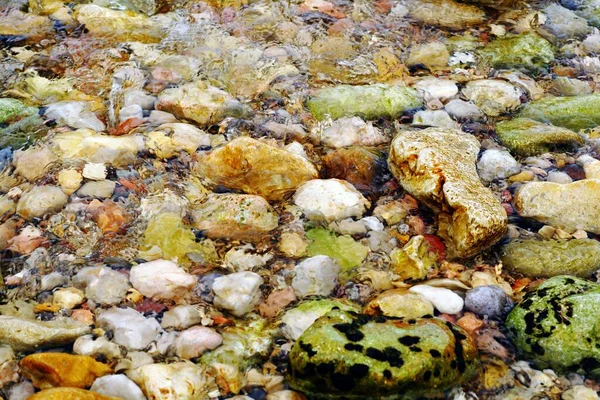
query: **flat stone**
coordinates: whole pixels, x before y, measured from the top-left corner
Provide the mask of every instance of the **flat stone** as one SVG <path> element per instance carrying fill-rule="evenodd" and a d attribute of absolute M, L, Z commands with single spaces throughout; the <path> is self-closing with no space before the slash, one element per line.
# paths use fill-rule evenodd
<path fill-rule="evenodd" d="M 213 184 L 244 191 L 246 193 L 259 195 L 268 200 L 281 200 L 289 195 L 301 184 L 319 176 L 314 164 L 304 158 L 279 147 L 273 146 L 248 137 L 240 137 L 213 151 L 202 161 L 198 172 Z"/>
<path fill-rule="evenodd" d="M 426 393 L 430 394 L 469 380 L 477 373 L 477 350 L 473 339 L 459 327 L 439 319 L 420 319 L 410 322 L 379 316 L 375 317 L 339 310 L 334 310 L 319 319 L 299 337 L 290 351 L 289 383 L 292 388 L 304 392 L 312 398 L 323 397 L 330 399 L 399 399 Z"/>
<path fill-rule="evenodd" d="M 192 211 L 193 224 L 195 228 L 206 231 L 206 235 L 211 238 L 231 238 L 251 240 L 260 239 L 278 226 L 278 216 L 265 199 L 259 196 L 251 195 L 225 194 L 209 194 L 207 201 L 197 206 Z"/>
<path fill-rule="evenodd" d="M 589 95 L 553 97 L 546 97 L 526 104 L 517 115 L 519 117 L 528 118 L 566 128 L 577 132 L 582 129 L 594 128 L 600 124 L 600 113 L 597 111 L 600 107 L 600 94 L 591 94 Z"/>
<path fill-rule="evenodd" d="M 115 190 L 116 184 L 114 181 L 106 180 L 99 181 L 91 181 L 87 182 L 77 191 L 77 195 L 83 197 L 91 197 L 103 199 L 106 198 L 110 198 Z"/>
<path fill-rule="evenodd" d="M 418 0 L 410 0 L 406 2 L 410 18 L 418 22 L 428 25 L 440 26 L 453 29 L 466 29 L 464 28 L 483 24 L 486 20 L 485 12 L 481 9 L 475 6 L 456 2 L 452 0 L 428 0 L 424 1 Z"/>
<path fill-rule="evenodd" d="M 480 144 L 474 137 L 457 130 L 438 128 L 429 128 L 424 130 L 400 132 L 393 141 L 388 163 L 391 171 L 404 189 L 438 213 L 439 230 L 438 235 L 445 239 L 450 257 L 464 258 L 472 256 L 492 245 L 502 237 L 507 229 L 507 221 L 506 212 L 489 190 L 482 185 L 476 170 L 476 162 Z"/>
<path fill-rule="evenodd" d="M 521 216 L 533 218 L 539 221 L 567 231 L 574 231 L 580 229 L 600 235 L 600 180 L 592 179 L 585 179 L 566 184 L 562 184 L 550 182 L 528 182 L 519 189 L 515 195 L 514 204 L 517 211 Z"/>
<path fill-rule="evenodd" d="M 560 275 L 571 275 L 585 278 L 589 277 L 600 268 L 600 242 L 590 239 L 556 240 L 517 240 L 512 241 L 502 248 L 502 264 L 509 269 L 529 277 L 537 278 L 542 277 L 550 277 Z"/>
<path fill-rule="evenodd" d="M 45 322 L 35 320 L 31 320 L 9 316 L 0 316 L 0 343 L 7 344 L 11 346 L 15 351 L 32 351 L 45 348 L 58 347 L 72 343 L 79 337 L 88 333 L 90 329 L 87 325 L 68 319 L 61 319 Z"/>

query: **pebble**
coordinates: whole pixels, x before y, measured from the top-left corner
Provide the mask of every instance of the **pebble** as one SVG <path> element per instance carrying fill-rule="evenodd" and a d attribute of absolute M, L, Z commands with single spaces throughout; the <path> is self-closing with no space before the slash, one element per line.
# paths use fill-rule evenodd
<path fill-rule="evenodd" d="M 79 189 L 81 185 L 83 178 L 82 174 L 78 171 L 74 169 L 64 169 L 59 172 L 58 177 L 58 182 L 61 188 L 65 194 L 70 195 Z"/>
<path fill-rule="evenodd" d="M 439 312 L 449 314 L 456 314 L 462 311 L 464 304 L 463 299 L 458 295 L 449 289 L 434 287 L 426 285 L 418 285 L 410 288 L 409 292 L 416 293 L 422 296 L 428 301 L 432 303 L 433 305 Z"/>
<path fill-rule="evenodd" d="M 105 336 L 101 336 L 96 339 L 94 339 L 92 335 L 85 335 L 78 338 L 73 345 L 73 352 L 76 354 L 96 357 L 101 355 L 109 359 L 115 359 L 121 357 L 121 351 L 118 345 L 109 341 Z"/>
<path fill-rule="evenodd" d="M 331 179 L 323 180 L 319 179 L 307 182 L 300 186 L 297 190 L 294 196 L 294 203 L 301 208 L 306 217 L 312 220 L 330 222 L 344 219 L 350 217 L 362 217 L 363 213 L 370 207 L 370 202 L 353 186 L 349 183 L 345 181 L 337 179 Z"/>
<path fill-rule="evenodd" d="M 82 176 L 86 179 L 97 181 L 101 181 L 106 179 L 106 175 L 107 173 L 106 168 L 104 164 L 98 163 L 86 163 L 84 167 L 82 172 Z"/>
<path fill-rule="evenodd" d="M 124 400 L 145 400 L 146 398 L 140 388 L 132 381 L 124 375 L 118 374 L 120 375 L 107 375 L 96 379 L 90 389 L 92 391 L 111 397 L 120 398 Z"/>
<path fill-rule="evenodd" d="M 181 301 L 186 295 L 195 285 L 197 281 L 196 277 L 187 273 L 174 262 L 166 260 L 156 260 L 150 262 L 139 264 L 131 268 L 130 275 L 130 281 L 133 287 L 145 296 L 158 300 L 168 300 Z"/>
<path fill-rule="evenodd" d="M 49 213 L 54 213 L 58 212 L 64 208 L 68 202 L 68 198 L 59 186 L 34 186 L 32 189 L 22 194 L 17 205 L 17 213 L 27 220 L 30 220 L 34 218 L 40 218 Z"/>
<path fill-rule="evenodd" d="M 4 315 L 0 315 L 0 343 L 9 345 L 16 351 L 32 351 L 45 348 L 53 348 L 73 343 L 79 337 L 89 332 L 90 328 L 86 325 L 66 318 L 45 322 L 45 321 L 32 320 Z"/>
<path fill-rule="evenodd" d="M 374 127 L 371 122 L 366 122 L 358 117 L 348 117 L 346 118 L 341 118 L 335 121 L 318 135 L 321 142 L 330 147 L 335 148 L 339 148 L 357 144 L 371 146 L 385 143 L 387 139 L 378 128 Z"/>
<path fill-rule="evenodd" d="M 465 97 L 472 102 L 485 114 L 489 116 L 498 116 L 509 112 L 515 109 L 521 105 L 520 99 L 522 91 L 509 83 L 499 80 L 493 80 L 478 80 L 468 82 L 462 92 Z"/>
<path fill-rule="evenodd" d="M 457 119 L 461 120 L 468 119 L 480 119 L 483 115 L 479 109 L 475 104 L 462 100 L 458 99 L 454 99 L 445 104 L 445 109 L 448 113 L 450 115 Z"/>
<path fill-rule="evenodd" d="M 491 182 L 495 179 L 505 179 L 520 172 L 520 164 L 506 151 L 494 149 L 489 149 L 483 152 L 477 164 L 478 173 L 481 179 L 487 182 Z"/>
<path fill-rule="evenodd" d="M 502 318 L 512 307 L 513 303 L 504 291 L 500 286 L 491 285 L 489 286 L 481 286 L 471 289 L 466 292 L 465 303 L 465 308 L 480 316 L 486 316 L 490 318 Z"/>
<path fill-rule="evenodd" d="M 180 330 L 185 329 L 202 322 L 203 316 L 198 306 L 190 305 L 178 305 L 165 312 L 161 321 L 161 326 L 165 329 L 172 328 Z"/>
<path fill-rule="evenodd" d="M 214 282 L 212 288 L 215 294 L 214 304 L 219 307 L 224 309 L 239 317 L 253 310 L 260 302 L 262 298 L 260 288 L 264 281 L 261 276 L 253 272 L 245 271 L 243 272 L 238 272 L 217 278 Z"/>
<path fill-rule="evenodd" d="M 114 181 L 106 180 L 102 180 L 98 181 L 91 181 L 87 182 L 77 191 L 77 195 L 81 197 L 92 197 L 101 199 L 110 198 L 113 194 L 115 190 L 116 184 Z"/>
<path fill-rule="evenodd" d="M 14 352 L 10 346 L 0 345 L 0 389 L 5 387 L 12 383 L 19 381 L 19 371 L 18 366 Z"/>
<path fill-rule="evenodd" d="M 295 275 L 292 281 L 292 286 L 296 295 L 300 298 L 311 296 L 326 296 L 330 295 L 338 283 L 338 275 L 340 272 L 340 267 L 336 261 L 330 257 L 321 255 L 312 257 L 304 260 L 296 265 L 294 269 Z"/>
<path fill-rule="evenodd" d="M 13 161 L 12 161 L 17 173 L 27 179 L 28 181 L 33 182 L 44 173 L 50 164 L 58 160 L 58 158 L 51 150 L 46 147 L 30 147 L 29 149 L 23 150 L 17 150 L 13 155 Z"/>
<path fill-rule="evenodd" d="M 175 350 L 178 357 L 185 359 L 190 359 L 198 357 L 203 353 L 209 350 L 213 350 L 222 344 L 223 340 L 222 336 L 212 329 L 207 327 L 196 326 L 182 331 L 175 341 Z"/>
<path fill-rule="evenodd" d="M 432 77 L 426 77 L 418 80 L 413 86 L 416 89 L 424 93 L 424 98 L 450 99 L 458 93 L 458 87 L 455 81 L 447 79 L 443 79 Z"/>
<path fill-rule="evenodd" d="M 130 119 L 143 119 L 144 115 L 143 114 L 143 110 L 141 106 L 137 104 L 133 104 L 124 107 L 120 109 L 119 114 L 119 118 L 120 124 Z"/>
<path fill-rule="evenodd" d="M 53 292 L 53 298 L 52 303 L 57 306 L 63 309 L 72 309 L 81 304 L 85 301 L 85 297 L 83 292 L 79 289 L 72 287 L 68 287 L 70 288 L 59 289 Z"/>
<path fill-rule="evenodd" d="M 73 278 L 73 285 L 84 290 L 85 297 L 97 303 L 102 304 L 113 305 L 119 303 L 123 299 L 130 288 L 129 281 L 126 275 L 113 270 L 107 267 L 83 267 Z"/>
<path fill-rule="evenodd" d="M 546 181 L 551 182 L 562 184 L 567 184 L 573 182 L 572 178 L 567 174 L 565 172 L 559 171 L 551 171 L 546 178 Z"/>
<path fill-rule="evenodd" d="M 175 399 L 204 399 L 209 398 L 208 394 L 214 384 L 210 378 L 206 373 L 202 365 L 198 365 L 188 362 L 179 362 L 170 364 L 161 363 L 145 365 L 135 369 L 127 371 L 127 376 L 137 384 L 145 394 L 147 398 L 154 399 L 163 399 L 166 392 Z"/>
<path fill-rule="evenodd" d="M 130 350 L 140 350 L 146 348 L 150 343 L 156 339 L 161 329 L 160 325 L 155 318 L 146 318 L 138 312 L 130 308 L 112 308 L 100 314 L 97 318 L 97 326 L 107 330 L 113 331 L 114 337 L 114 342 L 125 347 Z"/>

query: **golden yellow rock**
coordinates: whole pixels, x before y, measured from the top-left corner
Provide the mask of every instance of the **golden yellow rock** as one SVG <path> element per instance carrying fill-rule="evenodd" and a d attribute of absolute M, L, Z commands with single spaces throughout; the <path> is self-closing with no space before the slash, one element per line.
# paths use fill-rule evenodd
<path fill-rule="evenodd" d="M 376 315 L 381 314 L 385 316 L 411 319 L 414 318 L 420 318 L 426 315 L 433 315 L 434 311 L 433 305 L 419 294 L 410 292 L 406 289 L 400 288 L 388 290 L 382 293 L 370 302 L 365 308 L 365 313 L 371 315 Z"/>
<path fill-rule="evenodd" d="M 74 355 L 63 353 L 37 353 L 25 357 L 20 362 L 20 366 L 23 376 L 32 381 L 33 385 L 37 388 L 44 389 L 55 387 L 67 387 L 86 388 L 90 387 L 96 378 L 112 373 L 112 368 L 96 361 L 91 356 Z"/>
<path fill-rule="evenodd" d="M 119 398 L 105 396 L 98 393 L 82 389 L 64 387 L 66 388 L 55 388 L 43 390 L 29 397 L 28 400 L 116 400 Z"/>
<path fill-rule="evenodd" d="M 429 272 L 436 267 L 437 254 L 431 248 L 423 235 L 418 235 L 411 238 L 407 244 L 402 248 L 395 248 L 390 255 L 392 266 L 395 274 L 397 274 L 401 280 L 405 280 L 409 279 L 418 280 L 425 278 Z"/>
<path fill-rule="evenodd" d="M 233 189 L 241 190 L 247 193 L 259 195 L 268 200 L 280 200 L 292 192 L 303 183 L 318 177 L 318 173 L 315 167 L 311 162 L 300 156 L 281 148 L 270 145 L 248 137 L 240 137 L 215 150 L 203 160 L 199 172 L 215 185 L 221 185 Z"/>
<path fill-rule="evenodd" d="M 579 229 L 600 235 L 600 179 L 585 179 L 567 184 L 561 184 L 550 182 L 530 182 L 523 185 L 515 195 L 515 208 L 521 216 L 530 217 L 556 228 L 572 232 Z"/>
<path fill-rule="evenodd" d="M 433 209 L 438 216 L 438 235 L 445 240 L 449 256 L 453 258 L 466 258 L 474 255 L 496 243 L 507 231 L 507 215 L 500 203 L 488 188 L 484 187 L 477 174 L 476 163 L 480 145 L 476 138 L 459 130 L 443 128 L 430 128 L 418 131 L 402 131 L 393 140 L 388 163 L 391 171 L 406 191 Z"/>

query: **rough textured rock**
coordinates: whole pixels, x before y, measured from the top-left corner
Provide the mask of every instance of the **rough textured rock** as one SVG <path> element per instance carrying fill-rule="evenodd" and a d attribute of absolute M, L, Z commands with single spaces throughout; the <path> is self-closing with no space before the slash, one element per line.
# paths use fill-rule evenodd
<path fill-rule="evenodd" d="M 79 337 L 88 333 L 90 329 L 87 325 L 68 319 L 59 319 L 52 321 L 45 322 L 34 320 L 30 320 L 9 316 L 0 316 L 0 343 L 7 344 L 11 346 L 15 351 L 31 351 L 51 347 L 57 347 L 72 343 Z"/>
<path fill-rule="evenodd" d="M 200 81 L 185 84 L 178 88 L 164 90 L 158 97 L 155 109 L 169 112 L 178 117 L 194 121 L 203 126 L 218 123 L 226 117 L 242 117 L 249 113 L 249 109 L 229 93 Z"/>
<path fill-rule="evenodd" d="M 214 384 L 206 374 L 203 366 L 194 364 L 190 362 L 181 362 L 177 363 L 169 364 L 162 363 L 145 365 L 136 369 L 127 371 L 127 376 L 136 383 L 138 384 L 148 399 L 161 399 L 165 398 L 165 392 L 170 396 L 166 398 L 181 399 L 204 399 L 209 398 L 208 393 Z"/>
<path fill-rule="evenodd" d="M 600 242 L 590 239 L 554 240 L 513 240 L 503 247 L 502 261 L 504 266 L 529 277 L 550 277 L 560 275 L 571 275 L 581 277 L 589 277 L 600 268 Z"/>
<path fill-rule="evenodd" d="M 509 149 L 515 154 L 526 156 L 535 155 L 553 151 L 565 151 L 573 150 L 585 143 L 584 137 L 575 132 L 566 128 L 558 127 L 527 118 L 515 118 L 510 120 L 499 122 L 496 127 L 497 135 L 501 143 Z"/>
<path fill-rule="evenodd" d="M 436 265 L 438 254 L 433 252 L 428 242 L 424 236 L 420 235 L 415 235 L 401 248 L 395 248 L 390 255 L 391 262 L 391 266 L 395 274 L 402 280 L 417 280 L 424 279 L 427 275 Z"/>
<path fill-rule="evenodd" d="M 468 82 L 462 92 L 466 98 L 473 102 L 482 112 L 489 116 L 498 116 L 512 111 L 521 105 L 521 99 L 522 91 L 518 88 L 507 82 L 500 80 L 489 79 L 485 80 L 477 80 Z"/>
<path fill-rule="evenodd" d="M 213 238 L 230 238 L 252 240 L 262 237 L 278 226 L 278 216 L 265 199 L 259 196 L 251 195 L 225 194 L 209 194 L 207 201 L 198 206 L 192 211 L 193 223 L 195 228 L 206 231 L 207 236 Z"/>
<path fill-rule="evenodd" d="M 417 91 L 411 88 L 382 84 L 358 86 L 343 85 L 320 89 L 307 101 L 307 105 L 314 117 L 321 121 L 328 115 L 333 119 L 349 116 L 359 116 L 367 120 L 384 117 L 395 118 L 406 111 L 420 107 L 422 103 Z"/>
<path fill-rule="evenodd" d="M 548 66 L 554 59 L 554 52 L 551 44 L 545 39 L 534 33 L 527 33 L 519 35 L 508 36 L 495 39 L 477 53 L 486 61 L 490 63 L 493 67 L 498 69 L 513 68 L 519 68 L 531 71 L 537 71 Z"/>
<path fill-rule="evenodd" d="M 530 217 L 557 228 L 573 231 L 580 229 L 600 235 L 600 180 L 592 179 L 585 179 L 568 184 L 562 184 L 550 182 L 529 182 L 523 185 L 516 193 L 514 203 L 516 209 L 521 216 Z"/>
<path fill-rule="evenodd" d="M 56 186 L 34 186 L 32 189 L 22 195 L 17 205 L 17 213 L 27 220 L 43 217 L 47 213 L 60 211 L 68 202 L 68 198 L 61 188 Z"/>
<path fill-rule="evenodd" d="M 388 166 L 405 190 L 426 204 L 438 213 L 439 229 L 438 234 L 445 239 L 451 257 L 469 257 L 492 245 L 503 236 L 507 228 L 507 219 L 505 211 L 489 190 L 481 184 L 475 166 L 480 143 L 473 137 L 460 131 L 450 129 L 430 128 L 420 131 L 410 131 L 402 132 L 393 140 Z"/>
<path fill-rule="evenodd" d="M 569 370 L 593 377 L 600 376 L 600 348 L 597 310 L 600 305 L 600 285 L 579 278 L 564 276 L 558 276 L 549 279 L 532 292 L 528 293 L 509 315 L 506 322 L 510 335 L 519 350 L 534 360 L 539 368 L 551 368 L 559 373 Z"/>
<path fill-rule="evenodd" d="M 96 361 L 90 356 L 73 355 L 65 353 L 49 353 L 38 353 L 27 356 L 20 361 L 19 365 L 23 374 L 27 379 L 31 380 L 36 388 L 43 389 L 66 386 L 67 387 L 86 388 L 90 387 L 96 378 L 112 373 L 112 368 L 102 363 Z"/>
<path fill-rule="evenodd" d="M 420 319 L 410 322 L 382 317 L 374 317 L 338 310 L 334 310 L 317 320 L 294 344 L 290 353 L 290 366 L 289 377 L 292 388 L 302 391 L 313 397 L 359 399 L 374 399 L 378 398 L 399 399 L 412 395 L 436 392 L 472 378 L 477 368 L 477 352 L 474 342 L 461 328 L 438 319 Z"/>
<path fill-rule="evenodd" d="M 13 165 L 15 166 L 16 172 L 31 182 L 33 182 L 43 174 L 46 169 L 50 164 L 58 159 L 56 155 L 46 147 L 33 147 L 26 150 L 18 150 L 14 153 L 13 160 Z"/>
<path fill-rule="evenodd" d="M 424 1 L 410 0 L 406 2 L 406 6 L 409 12 L 409 16 L 416 21 L 421 22 L 427 25 L 435 25 L 455 29 L 464 29 L 465 27 L 477 25 L 484 23 L 486 19 L 485 13 L 479 7 L 456 2 L 452 0 L 428 0 Z"/>
<path fill-rule="evenodd" d="M 305 182 L 318 177 L 318 173 L 314 165 L 304 158 L 281 148 L 270 145 L 248 137 L 240 137 L 213 151 L 202 162 L 199 169 L 199 173 L 215 185 L 221 185 L 233 189 L 241 190 L 247 193 L 259 195 L 268 200 L 280 200 L 287 196 L 297 187 Z"/>
<path fill-rule="evenodd" d="M 302 184 L 296 191 L 294 195 L 294 203 L 302 209 L 306 217 L 312 220 L 330 222 L 352 217 L 362 217 L 363 213 L 370 207 L 370 202 L 352 185 L 345 181 L 337 179 L 315 179 Z"/>
<path fill-rule="evenodd" d="M 75 286 L 85 290 L 85 297 L 97 303 L 110 305 L 119 303 L 125 296 L 130 287 L 127 277 L 123 274 L 106 267 L 83 267 L 73 278 L 73 283 Z"/>
<path fill-rule="evenodd" d="M 528 103 L 522 109 L 517 116 L 536 120 L 567 128 L 576 131 L 588 128 L 593 128 L 600 125 L 600 115 L 597 111 L 600 106 L 600 94 L 589 94 L 591 95 L 555 97 L 548 97 Z"/>

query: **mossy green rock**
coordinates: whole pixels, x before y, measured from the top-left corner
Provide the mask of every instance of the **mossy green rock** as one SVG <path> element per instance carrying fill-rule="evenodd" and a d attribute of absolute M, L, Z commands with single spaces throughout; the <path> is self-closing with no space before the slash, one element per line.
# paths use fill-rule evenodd
<path fill-rule="evenodd" d="M 527 33 L 525 34 L 503 37 L 493 41 L 478 52 L 479 56 L 490 63 L 494 68 L 518 68 L 533 71 L 539 70 L 548 66 L 555 58 L 552 46 L 547 40 L 534 33 Z"/>
<path fill-rule="evenodd" d="M 560 275 L 571 275 L 581 277 L 588 277 L 600 268 L 600 242 L 590 239 L 556 240 L 531 240 L 513 240 L 503 248 L 502 260 L 504 265 L 510 269 L 529 277 L 550 277 Z"/>
<path fill-rule="evenodd" d="M 326 229 L 320 228 L 314 228 L 306 232 L 306 236 L 311 242 L 307 248 L 307 252 L 308 256 L 325 255 L 337 260 L 342 269 L 342 274 L 349 271 L 352 268 L 360 265 L 367 256 L 370 248 L 355 241 L 351 236 L 347 235 L 338 236 Z"/>
<path fill-rule="evenodd" d="M 10 98 L 0 98 L 0 124 L 9 123 L 27 116 L 37 114 L 38 110 L 34 107 L 28 107 L 18 100 Z"/>
<path fill-rule="evenodd" d="M 308 99 L 307 105 L 314 117 L 321 121 L 328 115 L 334 120 L 345 116 L 359 116 L 369 120 L 383 117 L 394 118 L 409 110 L 421 107 L 422 101 L 416 90 L 411 88 L 386 84 L 375 84 L 359 86 L 342 85 L 320 89 Z"/>
<path fill-rule="evenodd" d="M 569 129 L 550 125 L 528 118 L 516 118 L 511 120 L 501 122 L 497 124 L 496 129 L 498 138 L 502 144 L 515 154 L 524 156 L 535 155 L 553 151 L 573 150 L 585 143 L 584 137 Z"/>
<path fill-rule="evenodd" d="M 522 301 L 510 313 L 506 322 L 512 340 L 520 351 L 535 361 L 539 368 L 550 368 L 560 373 L 570 370 L 592 377 L 600 377 L 600 322 L 598 318 L 598 310 L 600 306 L 600 285 L 579 278 L 564 276 L 558 276 L 549 279 L 532 292 L 527 294 Z"/>
<path fill-rule="evenodd" d="M 600 94 L 592 94 L 581 96 L 547 97 L 530 103 L 525 106 L 517 116 L 519 117 L 530 118 L 539 121 L 552 123 L 553 125 L 560 126 L 576 131 L 593 128 L 600 125 Z"/>
<path fill-rule="evenodd" d="M 313 399 L 403 399 L 438 393 L 449 387 L 466 382 L 475 376 L 478 364 L 477 351 L 473 339 L 460 328 L 448 322 L 435 318 L 409 320 L 375 317 L 339 310 L 332 310 L 307 329 L 293 346 L 289 358 L 290 362 L 289 381 L 292 388 L 303 392 Z"/>

